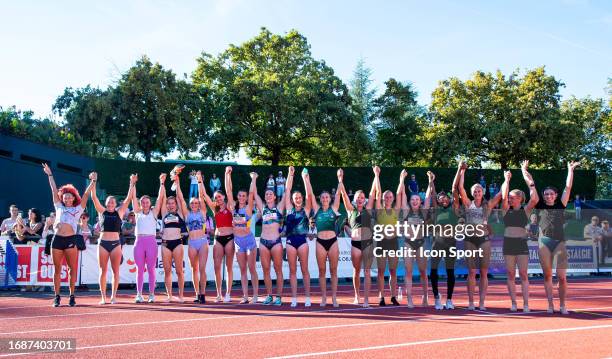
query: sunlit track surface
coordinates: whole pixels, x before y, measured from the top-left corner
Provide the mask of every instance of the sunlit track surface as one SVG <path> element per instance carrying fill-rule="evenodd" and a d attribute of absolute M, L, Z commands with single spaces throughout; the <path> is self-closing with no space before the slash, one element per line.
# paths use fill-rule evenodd
<path fill-rule="evenodd" d="M 54 338 L 71 337 L 77 339 L 77 352 L 60 355 L 71 357 L 129 358 L 154 357 L 214 357 L 218 358 L 311 357 L 331 356 L 338 357 L 431 357 L 448 356 L 561 358 L 566 357 L 608 357 L 612 355 L 612 345 L 602 345 L 612 337 L 612 281 L 608 279 L 570 280 L 568 307 L 570 315 L 546 314 L 547 305 L 541 281 L 531 280 L 530 313 L 523 313 L 519 285 L 519 312 L 509 312 L 510 303 L 504 281 L 491 281 L 486 311 L 469 311 L 465 309 L 467 295 L 464 282 L 459 282 L 454 293 L 455 310 L 436 311 L 433 307 L 419 307 L 422 292 L 417 282 L 413 287 L 415 309 L 407 309 L 405 299 L 400 307 L 378 307 L 376 291 L 371 292 L 371 308 L 364 308 L 352 304 L 352 287 L 345 285 L 339 287 L 339 308 L 332 308 L 330 296 L 327 307 L 319 307 L 320 291 L 313 285 L 313 307 L 305 308 L 302 288 L 298 308 L 290 308 L 288 295 L 282 307 L 265 306 L 258 304 L 239 305 L 240 293 L 235 289 L 231 303 L 192 304 L 193 293 L 189 292 L 185 304 L 173 303 L 133 304 L 133 291 L 122 291 L 118 304 L 100 306 L 95 291 L 77 293 L 77 307 L 69 307 L 65 296 L 59 309 L 51 307 L 51 296 L 47 293 L 0 292 L 0 340 L 10 338 Z M 26 354 L 35 357 L 48 357 L 49 354 Z M 0 357 L 14 356 L 4 351 Z M 159 292 L 156 299 L 164 298 Z M 447 292 L 442 285 L 441 294 Z M 431 294 L 428 302 L 433 305 Z"/>

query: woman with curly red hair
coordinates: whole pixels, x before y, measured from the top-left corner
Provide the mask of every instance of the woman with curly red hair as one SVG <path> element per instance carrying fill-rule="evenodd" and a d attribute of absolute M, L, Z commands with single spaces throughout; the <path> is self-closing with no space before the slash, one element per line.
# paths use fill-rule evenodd
<path fill-rule="evenodd" d="M 95 185 L 95 172 L 89 175 L 91 181 L 82 198 L 80 196 L 77 189 L 73 185 L 69 184 L 63 186 L 58 189 L 55 183 L 52 172 L 48 164 L 43 164 L 43 170 L 47 174 L 52 193 L 52 196 L 56 215 L 54 225 L 55 232 L 51 244 L 54 267 L 54 279 L 53 277 L 55 297 L 52 305 L 57 308 L 60 304 L 60 290 L 62 266 L 63 261 L 65 258 L 68 266 L 69 289 L 70 293 L 69 306 L 76 306 L 74 294 L 75 284 L 77 276 L 78 255 L 77 246 L 76 235 L 78 223 L 82 213 L 84 212 L 89 195 L 92 189 Z"/>

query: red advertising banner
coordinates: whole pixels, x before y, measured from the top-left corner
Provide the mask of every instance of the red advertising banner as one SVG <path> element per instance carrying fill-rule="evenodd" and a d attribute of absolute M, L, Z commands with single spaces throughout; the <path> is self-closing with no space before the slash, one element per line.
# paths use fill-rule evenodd
<path fill-rule="evenodd" d="M 17 284 L 30 284 L 31 279 L 31 269 L 32 265 L 31 261 L 32 253 L 32 247 L 26 246 L 17 246 L 16 249 L 18 255 L 17 276 Z"/>

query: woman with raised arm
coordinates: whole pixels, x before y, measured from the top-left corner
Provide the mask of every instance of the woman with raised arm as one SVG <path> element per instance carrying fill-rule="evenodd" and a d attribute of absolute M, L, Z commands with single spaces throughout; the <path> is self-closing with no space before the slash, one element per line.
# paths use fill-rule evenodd
<path fill-rule="evenodd" d="M 259 283 L 258 276 L 256 269 L 257 249 L 257 244 L 254 235 L 251 230 L 253 211 L 254 195 L 256 191 L 256 185 L 257 173 L 250 173 L 251 181 L 249 192 L 242 190 L 238 191 L 237 196 L 238 201 L 234 202 L 231 174 L 226 185 L 227 201 L 227 206 L 233 213 L 233 226 L 234 240 L 237 250 L 236 256 L 240 269 L 243 298 L 239 303 L 244 304 L 249 303 L 248 288 L 248 271 L 251 275 L 251 283 L 253 287 L 253 293 L 252 302 L 257 304 Z"/>
<path fill-rule="evenodd" d="M 182 214 L 186 214 L 185 222 L 188 232 L 188 255 L 192 271 L 192 281 L 194 288 L 196 298 L 193 303 L 205 304 L 206 274 L 206 264 L 208 257 L 209 244 L 206 238 L 206 220 L 207 208 L 204 200 L 200 197 L 193 197 L 189 199 L 189 208 L 188 208 L 181 189 L 178 185 L 176 191 L 178 202 L 182 210 Z M 203 186 L 203 182 L 201 172 L 199 171 L 194 175 L 198 186 Z M 201 194 L 203 192 L 197 191 Z"/>
<path fill-rule="evenodd" d="M 53 303 L 54 308 L 60 306 L 60 291 L 62 267 L 62 263 L 65 258 L 68 267 L 69 289 L 70 293 L 69 302 L 70 307 L 76 305 L 74 294 L 75 285 L 77 277 L 78 255 L 76 239 L 77 226 L 81 215 L 84 212 L 90 193 L 95 186 L 96 180 L 96 174 L 92 172 L 89 176 L 90 182 L 82 198 L 80 196 L 77 189 L 71 184 L 66 184 L 58 189 L 54 180 L 51 169 L 48 164 L 42 164 L 44 172 L 48 177 L 55 209 L 54 235 L 51 244 L 53 264 L 54 264 L 54 275 L 53 279 L 55 295 Z"/>
<path fill-rule="evenodd" d="M 435 184 L 435 175 L 431 185 L 431 196 L 436 199 L 433 202 L 433 222 L 442 229 L 434 234 L 434 240 L 431 248 L 438 253 L 442 253 L 442 256 L 435 256 L 431 258 L 430 280 L 434 297 L 435 305 L 435 310 L 450 309 L 454 309 L 454 305 L 452 299 L 455 283 L 455 267 L 456 257 L 453 253 L 456 249 L 456 245 L 457 239 L 453 236 L 445 236 L 444 228 L 457 225 L 458 219 L 459 204 L 458 189 L 458 184 L 462 169 L 458 168 L 452 184 L 452 202 L 448 195 L 443 191 L 436 193 Z M 438 268 L 439 264 L 442 259 L 444 259 L 446 269 L 447 283 L 447 298 L 446 303 L 443 307 L 438 288 Z"/>
<path fill-rule="evenodd" d="M 398 239 L 395 234 L 390 236 L 386 236 L 380 241 L 374 243 L 383 250 L 382 255 L 377 257 L 377 266 L 378 270 L 377 277 L 377 282 L 379 298 L 379 306 L 386 306 L 384 294 L 385 281 L 384 277 L 388 262 L 389 278 L 389 284 L 391 296 L 391 303 L 396 306 L 400 305 L 397 299 L 397 270 L 399 259 L 398 257 L 385 255 L 385 251 L 395 251 L 399 249 Z M 396 191 L 396 199 L 392 191 L 388 190 L 381 194 L 380 175 L 376 183 L 376 207 L 375 218 L 377 224 L 395 226 L 398 222 L 400 215 L 402 196 L 405 192 L 404 187 L 404 181 L 408 174 L 406 170 L 402 170 L 400 174 L 398 187 Z"/>
<path fill-rule="evenodd" d="M 507 284 L 509 293 L 511 300 L 511 311 L 516 313 L 517 309 L 515 276 L 516 276 L 517 265 L 521 282 L 523 301 L 523 311 L 528 314 L 529 288 L 528 271 L 529 251 L 527 243 L 528 237 L 526 227 L 529 222 L 528 218 L 539 200 L 533 179 L 528 172 L 528 161 L 521 162 L 521 169 L 523 177 L 530 191 L 530 198 L 527 205 L 523 205 L 525 201 L 525 193 L 518 189 L 509 190 L 509 186 L 511 175 L 511 171 L 505 171 L 504 174 L 505 181 L 501 188 L 502 194 L 502 201 L 503 219 L 505 227 L 504 234 L 503 253 L 506 264 L 507 274 Z"/>
<path fill-rule="evenodd" d="M 231 299 L 231 289 L 233 281 L 233 266 L 235 250 L 233 226 L 233 215 L 226 202 L 226 196 L 219 190 L 213 193 L 214 202 L 202 188 L 205 202 L 214 211 L 215 225 L 215 230 L 213 252 L 213 257 L 215 274 L 216 296 L 215 302 L 223 302 L 228 303 Z M 222 298 L 222 265 L 224 256 L 226 267 L 226 294 Z M 227 166 L 225 172 L 225 188 L 231 188 L 231 178 L 232 166 Z"/>
<path fill-rule="evenodd" d="M 309 222 L 311 207 L 309 202 L 304 203 L 304 198 L 301 192 L 296 190 L 292 192 L 295 170 L 293 166 L 289 166 L 285 193 L 290 194 L 284 196 L 286 213 L 285 214 L 286 252 L 290 271 L 290 282 L 292 294 L 292 298 L 291 307 L 297 307 L 297 263 L 299 258 L 300 267 L 302 275 L 305 293 L 305 307 L 311 307 L 310 290 L 310 277 L 308 264 L 309 248 L 308 244 Z"/>
<path fill-rule="evenodd" d="M 162 173 L 159 177 L 160 184 L 156 204 L 152 208 L 152 199 L 147 195 L 142 195 L 138 201 L 136 189 L 137 175 L 135 175 L 135 179 L 132 199 L 132 204 L 133 210 L 136 215 L 136 225 L 135 232 L 136 238 L 134 246 L 134 260 L 136 264 L 137 274 L 137 294 L 135 299 L 135 303 L 141 303 L 145 300 L 142 296 L 144 283 L 144 277 L 145 267 L 148 274 L 148 288 L 149 292 L 148 303 L 154 303 L 154 294 L 156 283 L 156 268 L 158 256 L 158 251 L 156 239 L 157 219 L 159 215 L 165 194 L 165 189 L 164 185 L 166 178 L 166 174 Z"/>
<path fill-rule="evenodd" d="M 108 264 L 110 259 L 112 272 L 111 293 L 110 304 L 116 304 L 116 296 L 119 283 L 120 266 L 122 254 L 120 239 L 122 220 L 128 207 L 134 193 L 134 186 L 137 179 L 135 175 L 131 175 L 128 193 L 125 199 L 119 208 L 117 208 L 117 199 L 113 196 L 107 196 L 105 200 L 105 205 L 103 206 L 98 199 L 95 185 L 92 189 L 92 198 L 98 217 L 98 222 L 100 226 L 100 236 L 98 240 L 99 285 L 101 296 L 100 305 L 107 304 L 106 291 Z"/>
<path fill-rule="evenodd" d="M 326 267 L 326 263 L 329 259 L 329 267 L 331 279 L 332 298 L 333 306 L 338 307 L 337 297 L 338 271 L 339 250 L 337 241 L 336 226 L 337 219 L 340 215 L 338 211 L 340 203 L 340 191 L 336 191 L 333 206 L 331 203 L 331 197 L 328 191 L 323 191 L 320 195 L 320 205 L 317 203 L 309 177 L 308 172 L 302 172 L 302 176 L 304 181 L 306 192 L 306 201 L 311 203 L 311 207 L 314 212 L 314 221 L 317 232 L 316 245 L 316 252 L 317 262 L 319 269 L 319 282 L 322 294 L 321 303 L 322 307 L 326 306 L 327 302 Z M 343 179 L 343 169 L 338 169 L 337 174 L 339 184 L 341 184 Z"/>
<path fill-rule="evenodd" d="M 354 195 L 354 201 L 352 204 L 343 183 L 338 184 L 338 192 L 340 192 L 348 215 L 348 222 L 351 229 L 351 259 L 353 267 L 354 304 L 359 305 L 360 287 L 360 277 L 362 266 L 364 271 L 364 294 L 363 307 L 369 307 L 369 297 L 371 285 L 371 270 L 373 259 L 373 234 L 372 230 L 373 222 L 373 215 L 372 211 L 376 195 L 376 184 L 379 180 L 380 168 L 373 166 L 374 178 L 369 195 L 369 199 L 366 199 L 365 194 L 362 190 L 357 190 Z"/>
<path fill-rule="evenodd" d="M 485 302 L 488 286 L 488 269 L 490 261 L 491 250 L 491 246 L 489 238 L 489 232 L 482 236 L 473 236 L 465 238 L 465 249 L 475 251 L 481 249 L 483 254 L 481 258 L 471 257 L 466 258 L 466 262 L 468 266 L 468 278 L 467 282 L 468 294 L 468 310 L 474 310 L 474 297 L 476 282 L 476 276 L 478 269 L 478 258 L 479 260 L 480 277 L 479 284 L 479 309 L 482 311 L 486 310 Z M 489 228 L 488 223 L 488 219 L 491 209 L 496 207 L 501 199 L 501 191 L 494 197 L 487 201 L 484 197 L 484 189 L 481 184 L 477 183 L 471 186 L 471 193 L 473 200 L 469 199 L 464 187 L 465 170 L 468 166 L 463 161 L 459 161 L 459 165 L 463 170 L 460 177 L 458 187 L 460 192 L 461 200 L 465 210 L 465 223 L 475 225 L 485 226 Z"/>
<path fill-rule="evenodd" d="M 275 191 L 271 189 L 266 189 L 265 196 L 265 206 L 260 197 L 255 193 L 256 204 L 259 212 L 262 216 L 262 227 L 259 250 L 261 262 L 267 294 L 264 305 L 273 305 L 278 306 L 282 305 L 283 275 L 282 271 L 283 249 L 282 243 L 280 235 L 282 227 L 283 212 L 285 207 L 284 195 L 277 204 Z M 276 298 L 275 300 L 272 295 L 272 281 L 270 273 L 271 265 L 272 260 L 276 276 L 277 289 Z"/>
<path fill-rule="evenodd" d="M 545 291 L 548 301 L 548 313 L 554 313 L 552 271 L 553 260 L 556 258 L 556 271 L 559 288 L 560 310 L 561 314 L 568 314 L 565 301 L 567 292 L 567 283 L 566 272 L 568 264 L 568 258 L 567 249 L 565 243 L 566 240 L 564 232 L 564 212 L 570 197 L 573 181 L 575 168 L 579 166 L 580 162 L 568 162 L 568 171 L 565 188 L 559 202 L 557 189 L 549 186 L 544 188 L 543 193 L 543 199 L 539 200 L 535 208 L 538 210 L 540 230 L 539 239 L 539 256 L 541 265 L 543 270 Z"/>
<path fill-rule="evenodd" d="M 425 243 L 423 236 L 425 223 L 430 221 L 429 211 L 432 187 L 435 177 L 431 171 L 427 172 L 429 183 L 425 198 L 424 205 L 418 193 L 412 193 L 408 199 L 404 188 L 401 189 L 402 213 L 403 220 L 408 224 L 409 228 L 408 232 L 409 236 L 405 240 L 405 244 L 412 250 L 410 255 L 404 257 L 405 271 L 405 283 L 408 309 L 414 307 L 412 299 L 412 285 L 413 263 L 416 258 L 423 293 L 422 300 L 422 307 L 428 307 L 428 288 L 427 265 L 427 259 L 421 251 Z M 423 230 L 418 230 L 415 234 L 412 230 L 413 226 L 421 226 Z"/>
<path fill-rule="evenodd" d="M 176 197 L 172 196 L 165 196 L 165 190 L 162 196 L 163 202 L 161 206 L 162 226 L 162 239 L 161 248 L 162 260 L 164 271 L 164 279 L 167 297 L 165 302 L 170 302 L 173 300 L 172 291 L 172 264 L 174 262 L 178 285 L 178 303 L 184 302 L 184 276 L 183 265 L 184 251 L 182 238 L 182 234 L 186 226 L 184 209 L 179 204 Z M 177 193 L 180 191 L 180 177 L 175 173 L 171 179 L 174 183 Z"/>

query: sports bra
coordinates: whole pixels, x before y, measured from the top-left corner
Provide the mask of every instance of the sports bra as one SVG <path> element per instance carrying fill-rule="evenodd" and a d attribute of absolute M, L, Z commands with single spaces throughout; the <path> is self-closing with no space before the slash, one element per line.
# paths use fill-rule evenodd
<path fill-rule="evenodd" d="M 376 211 L 377 221 L 375 221 L 379 224 L 390 225 L 395 225 L 398 221 L 399 216 L 398 213 L 399 211 L 395 209 L 380 209 Z"/>
<path fill-rule="evenodd" d="M 321 206 L 315 215 L 315 223 L 317 231 L 336 231 L 336 225 L 337 215 L 331 207 L 324 211 Z"/>
<path fill-rule="evenodd" d="M 237 208 L 234 210 L 233 217 L 233 226 L 235 227 L 239 227 L 250 228 L 250 220 L 252 216 L 247 215 L 246 207 L 241 207 L 243 208 Z"/>
<path fill-rule="evenodd" d="M 185 223 L 183 219 L 176 213 L 170 213 L 169 211 L 163 219 L 162 224 L 162 229 L 169 229 L 174 228 L 182 230 L 185 226 Z"/>
<path fill-rule="evenodd" d="M 136 213 L 136 222 L 135 235 L 156 235 L 157 225 L 157 221 L 153 214 L 151 210 L 146 214 L 143 212 Z"/>
<path fill-rule="evenodd" d="M 122 221 L 117 211 L 109 212 L 105 210 L 98 216 L 100 224 L 100 232 L 115 232 L 119 233 L 121 230 Z"/>
<path fill-rule="evenodd" d="M 466 218 L 466 223 L 471 224 L 482 224 L 486 221 L 485 214 L 485 205 L 483 201 L 483 203 L 480 207 L 476 207 L 473 201 L 472 201 L 470 205 L 466 210 L 465 212 Z"/>
<path fill-rule="evenodd" d="M 229 227 L 233 227 L 232 222 L 233 218 L 232 214 L 230 210 L 226 208 L 222 209 L 224 210 L 220 210 L 215 213 L 214 218 L 215 216 L 216 227 L 218 228 Z"/>
<path fill-rule="evenodd" d="M 54 224 L 54 228 L 58 229 L 57 228 L 60 224 L 64 223 L 70 225 L 73 229 L 74 233 L 78 232 L 77 231 L 78 223 L 80 219 L 81 215 L 84 211 L 84 208 L 80 205 L 73 207 L 67 207 L 60 202 L 54 204 L 55 209 L 56 213 L 56 218 Z"/>
<path fill-rule="evenodd" d="M 372 222 L 372 217 L 369 209 L 364 208 L 359 212 L 356 207 L 349 213 L 349 217 L 348 219 L 351 229 L 355 229 L 363 227 L 371 228 Z"/>
<path fill-rule="evenodd" d="M 528 223 L 528 219 L 524 209 L 522 207 L 519 209 L 514 209 L 510 208 L 506 213 L 503 218 L 504 223 L 506 227 L 514 227 L 525 228 Z"/>
<path fill-rule="evenodd" d="M 285 222 L 286 228 L 286 233 L 287 237 L 294 236 L 306 236 L 309 232 L 309 220 L 304 208 L 303 208 L 298 211 L 295 210 L 295 208 L 291 208 L 288 212 L 286 216 Z"/>
<path fill-rule="evenodd" d="M 196 212 L 192 212 L 190 211 L 187 216 L 186 219 L 186 224 L 189 231 L 203 230 L 204 232 L 206 229 L 206 220 L 204 216 L 200 211 Z"/>
<path fill-rule="evenodd" d="M 271 208 L 270 209 L 267 205 L 263 208 L 262 217 L 262 225 L 267 225 L 276 223 L 280 224 L 281 220 L 282 217 L 280 212 L 278 211 L 277 207 Z"/>

